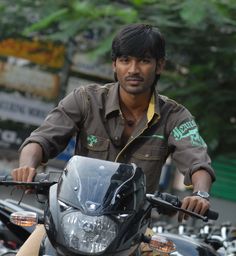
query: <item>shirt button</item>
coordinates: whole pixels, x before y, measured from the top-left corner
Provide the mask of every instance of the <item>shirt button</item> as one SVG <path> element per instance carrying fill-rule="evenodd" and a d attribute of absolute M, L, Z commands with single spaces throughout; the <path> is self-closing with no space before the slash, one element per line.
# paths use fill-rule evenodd
<path fill-rule="evenodd" d="M 114 139 L 116 140 L 114 141 L 118 141 L 119 139 L 120 138 L 116 136 Z"/>

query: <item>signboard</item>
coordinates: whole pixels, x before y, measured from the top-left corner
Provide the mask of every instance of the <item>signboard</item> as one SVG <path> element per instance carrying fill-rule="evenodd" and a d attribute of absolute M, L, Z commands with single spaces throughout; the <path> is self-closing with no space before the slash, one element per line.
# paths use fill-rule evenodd
<path fill-rule="evenodd" d="M 74 71 L 82 73 L 88 75 L 97 77 L 111 81 L 115 80 L 114 79 L 114 77 L 111 63 L 102 63 L 101 61 L 92 59 L 86 54 L 78 52 L 78 53 L 75 54 L 73 58 L 73 64 L 71 68 Z"/>
<path fill-rule="evenodd" d="M 7 38 L 5 39 L 0 39 L 0 149 L 14 153 L 25 139 L 35 127 L 40 126 L 50 110 L 52 110 L 58 100 L 60 94 L 60 87 L 65 86 L 66 77 L 68 76 L 68 66 L 65 62 L 66 49 L 62 43 L 34 39 L 20 38 Z"/>
<path fill-rule="evenodd" d="M 0 86 L 24 92 L 28 92 L 48 99 L 54 99 L 58 95 L 59 87 L 59 75 L 51 74 L 45 71 L 36 70 L 28 67 L 13 65 L 1 62 L 0 63 Z"/>
<path fill-rule="evenodd" d="M 48 113 L 54 106 L 54 104 L 52 103 L 45 102 L 31 98 L 31 99 L 22 96 L 18 94 L 11 94 L 3 92 L 0 92 L 0 118 L 7 120 L 10 120 L 24 123 L 37 126 L 40 125 Z"/>
<path fill-rule="evenodd" d="M 49 41 L 32 40 L 22 39 L 9 38 L 0 41 L 0 55 L 5 57 L 12 56 L 29 60 L 34 63 L 48 67 L 55 68 L 62 68 L 64 64 L 65 52 L 65 46 L 61 44 L 57 44 L 53 42 Z"/>

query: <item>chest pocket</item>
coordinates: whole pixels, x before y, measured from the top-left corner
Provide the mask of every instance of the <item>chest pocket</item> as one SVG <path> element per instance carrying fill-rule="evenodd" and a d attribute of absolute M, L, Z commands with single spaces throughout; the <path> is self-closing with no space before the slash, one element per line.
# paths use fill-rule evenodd
<path fill-rule="evenodd" d="M 109 146 L 109 139 L 93 135 L 88 135 L 84 140 L 83 147 L 84 145 L 83 154 L 89 157 L 103 159 L 103 160 L 107 160 L 108 156 Z"/>
<path fill-rule="evenodd" d="M 133 153 L 133 157 L 138 159 L 141 160 L 147 160 L 153 161 L 160 160 L 164 157 L 166 156 L 167 148 L 162 145 L 142 145 L 137 151 Z"/>
<path fill-rule="evenodd" d="M 167 148 L 162 145 L 163 146 L 153 145 L 143 145 L 135 151 L 132 155 L 130 161 L 130 162 L 134 162 L 137 166 L 141 167 L 145 174 L 146 178 L 147 191 L 148 193 L 152 193 L 157 189 L 160 176 L 161 172 L 162 166 L 166 158 L 167 152 Z"/>

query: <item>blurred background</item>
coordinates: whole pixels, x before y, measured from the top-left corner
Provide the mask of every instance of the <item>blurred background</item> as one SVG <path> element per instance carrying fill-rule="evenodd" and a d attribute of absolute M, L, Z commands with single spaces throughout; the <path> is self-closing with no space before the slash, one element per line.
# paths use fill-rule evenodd
<path fill-rule="evenodd" d="M 214 184 L 211 192 L 213 208 L 220 213 L 219 222 L 230 221 L 235 224 L 236 200 L 236 84 L 236 2 L 232 0 L 168 0 L 164 1 L 152 0 L 129 0 L 125 1 L 85 0 L 34 0 L 0 0 L 0 174 L 6 174 L 18 164 L 18 149 L 23 141 L 42 121 L 47 114 L 59 101 L 63 97 L 76 87 L 94 82 L 102 84 L 113 80 L 110 55 L 111 41 L 114 35 L 122 25 L 139 22 L 152 24 L 158 26 L 166 39 L 167 64 L 158 86 L 160 93 L 176 100 L 186 106 L 196 118 L 202 136 L 208 145 L 211 158 L 216 172 L 217 180 Z M 176 193 L 181 196 L 190 192 L 182 185 L 182 178 L 172 165 L 170 160 L 164 169 L 160 188 Z M 64 152 L 48 163 L 45 170 L 61 169 L 73 153 L 74 139 L 72 139 Z M 9 189 L 0 188 L 0 194 L 2 198 L 9 196 Z"/>

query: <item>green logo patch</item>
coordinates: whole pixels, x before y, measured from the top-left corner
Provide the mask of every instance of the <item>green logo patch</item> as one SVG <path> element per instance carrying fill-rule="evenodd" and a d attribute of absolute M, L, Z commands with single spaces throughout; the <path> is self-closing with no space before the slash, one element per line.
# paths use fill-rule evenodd
<path fill-rule="evenodd" d="M 97 137 L 93 135 L 89 135 L 88 137 L 87 135 L 87 142 L 90 147 L 94 147 L 92 146 L 98 142 L 98 141 Z"/>
<path fill-rule="evenodd" d="M 193 120 L 183 123 L 177 127 L 175 127 L 172 131 L 172 135 L 176 141 L 179 141 L 185 138 L 187 138 L 189 137 L 193 146 L 201 146 L 206 147 L 206 144 L 202 138 L 199 133 L 198 128 L 194 120 Z"/>

